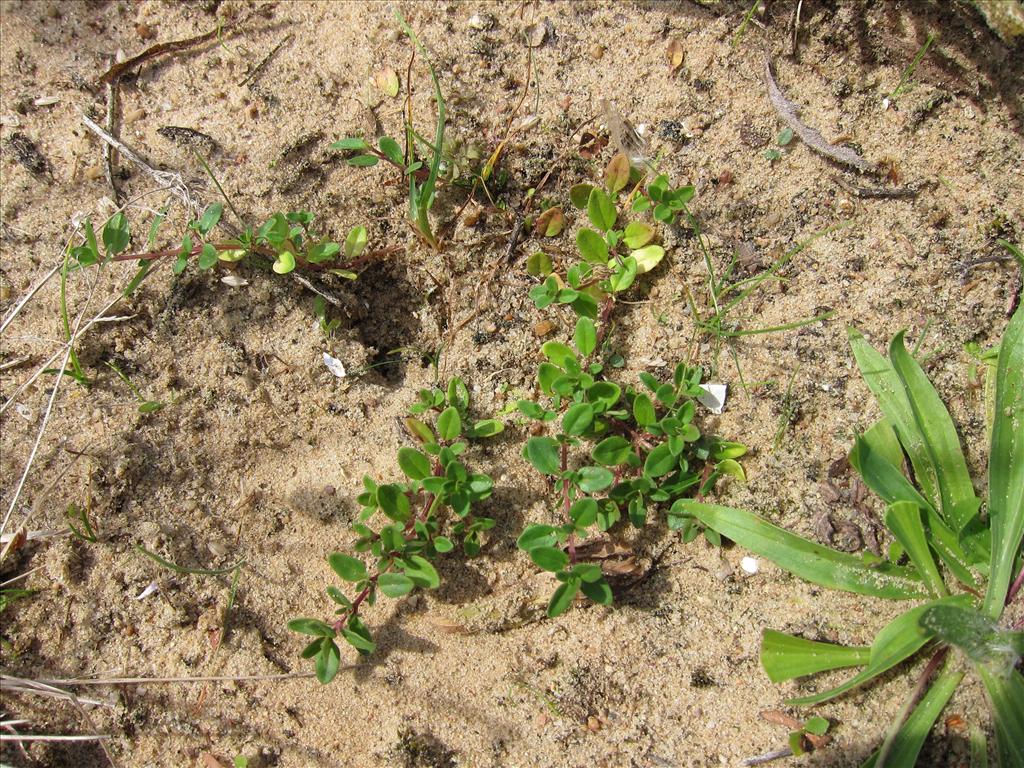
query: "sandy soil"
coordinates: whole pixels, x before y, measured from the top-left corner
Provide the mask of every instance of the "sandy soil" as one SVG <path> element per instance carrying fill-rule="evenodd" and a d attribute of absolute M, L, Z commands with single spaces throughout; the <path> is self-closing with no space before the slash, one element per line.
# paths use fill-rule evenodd
<path fill-rule="evenodd" d="M 393 23 L 391 3 L 5 2 L 0 19 L 3 316 L 61 259 L 62 247 L 84 216 L 102 220 L 112 209 L 98 142 L 81 124 L 82 111 L 103 121 L 107 94 L 94 83 L 116 54 L 208 32 L 219 18 L 245 21 L 226 39 L 148 62 L 120 84 L 119 135 L 159 167 L 180 170 L 204 201 L 218 197 L 187 147 L 159 129 L 190 127 L 213 139 L 202 148 L 237 210 L 254 222 L 277 210 L 307 209 L 336 237 L 364 222 L 374 248 L 400 247 L 353 282 L 321 282 L 343 299 L 342 326 L 328 346 L 314 321 L 313 294 L 291 279 L 251 271 L 246 288 L 229 288 L 211 273 L 159 271 L 84 339 L 79 352 L 94 387 L 64 382 L 11 525 L 60 530 L 68 504 L 89 505 L 100 535 L 95 545 L 64 536 L 30 543 L 2 566 L 3 579 L 38 568 L 18 585 L 41 590 L 3 613 L 3 669 L 27 677 L 254 675 L 308 671 L 288 619 L 329 613 L 327 553 L 347 548 L 362 475 L 396 477 L 395 450 L 406 441 L 399 418 L 435 373 L 425 359 L 443 344 L 442 374 L 465 377 L 483 416 L 532 391 L 539 344 L 534 325 L 553 314 L 532 308 L 524 258 L 538 247 L 568 252 L 575 223 L 557 241 L 525 241 L 504 261 L 514 217 L 473 202 L 440 257 L 422 246 L 405 225 L 405 202 L 386 171 L 351 168 L 327 146 L 339 136 L 372 131 L 367 93 L 385 132 L 399 132 L 402 106 L 366 85 L 382 66 L 405 74 L 410 48 Z M 695 333 L 684 290 L 706 302 L 706 273 L 693 239 L 681 228 L 663 234 L 670 255 L 619 308 L 615 342 L 627 362 L 622 381 L 693 357 L 733 387 L 725 414 L 702 416 L 704 428 L 749 444 L 748 484 L 727 487 L 724 497 L 807 535 L 862 549 L 871 529 L 850 499 L 851 478 L 838 461 L 877 412 L 851 362 L 844 327 L 853 322 L 879 345 L 902 327 L 923 343 L 928 369 L 961 428 L 974 471 L 984 467 L 986 444 L 980 395 L 969 379 L 965 342 L 992 345 L 1002 331 L 1018 277 L 1007 263 L 968 264 L 1000 253 L 995 240 L 1022 238 L 1022 49 L 1000 41 L 968 5 L 921 3 L 803 2 L 798 60 L 790 56 L 792 2 L 772 2 L 733 44 L 748 2 L 397 3 L 433 54 L 449 104 L 452 133 L 493 151 L 522 92 L 528 64 L 523 28 L 549 25 L 533 56 L 528 96 L 517 118 L 539 117 L 506 151 L 504 204 L 519 211 L 526 193 L 577 140 L 571 132 L 607 98 L 646 132 L 664 173 L 698 188 L 694 202 L 720 268 L 737 248 L 752 272 L 829 227 L 736 317 L 746 328 L 774 326 L 834 309 L 831 319 L 789 332 L 749 337 L 720 352 Z M 484 511 L 498 521 L 480 558 L 442 560 L 442 589 L 368 611 L 380 648 L 323 688 L 311 680 L 80 688 L 106 707 L 5 696 L 2 709 L 40 733 L 110 733 L 109 754 L 121 766 L 229 765 L 236 754 L 255 766 L 726 766 L 785 745 L 787 730 L 758 715 L 838 677 L 773 687 L 760 670 L 756 649 L 765 626 L 846 643 L 867 643 L 899 606 L 817 590 L 766 564 L 752 577 L 738 569 L 742 551 L 681 544 L 659 523 L 632 540 L 642 564 L 664 553 L 650 577 L 608 608 L 580 607 L 553 621 L 535 619 L 552 587 L 513 546 L 524 523 L 552 518 L 545 486 L 518 455 L 528 428 L 510 417 L 507 431 L 475 459 L 498 483 Z M 780 85 L 828 139 L 844 137 L 920 192 L 904 200 L 861 198 L 849 186 L 868 184 L 794 142 L 773 163 L 763 155 L 782 128 L 764 92 L 762 51 L 775 58 Z M 805 763 L 852 766 L 869 754 L 914 680 L 902 673 L 816 710 L 834 721 L 834 744 Z M 58 280 L 50 280 L 3 334 L 3 401 L 61 345 Z M 6 514 L 46 410 L 53 377 L 43 376 L 2 416 L 2 502 Z M 129 209 L 137 248 L 168 193 L 123 160 L 117 182 L 135 202 Z M 16 765 L 88 766 L 109 764 L 95 744 L 35 744 L 25 757 L 5 742 L 2 759 Z M 124 264 L 72 277 L 71 312 L 97 308 L 123 288 L 135 268 Z M 569 150 L 544 191 L 567 206 L 570 185 L 598 177 L 613 149 L 592 162 Z M 137 543 L 179 564 L 212 569 L 245 560 L 222 644 L 231 578 L 176 575 L 137 553 Z M 963 722 L 950 718 L 926 745 L 927 765 L 959 765 L 967 758 Z M 881 105 L 931 30 L 940 36 L 893 108 Z M 986 722 L 979 690 L 967 685 L 947 710 L 969 725 Z M 391 358 L 399 362 L 339 381 L 320 364 L 326 348 L 353 370 Z M 174 402 L 147 416 L 104 361 L 118 365 L 148 399 Z M 417 114 L 429 115 L 429 80 L 421 57 L 413 68 Z M 181 234 L 185 213 L 174 205 L 159 244 Z M 667 66 L 666 49 L 677 38 L 686 56 L 677 73 Z M 452 218 L 463 193 L 441 196 L 440 221 Z M 553 339 L 571 335 L 570 317 L 557 315 Z M 282 47 L 243 85 L 238 84 L 281 41 Z M 155 580 L 158 593 L 136 599 Z"/>

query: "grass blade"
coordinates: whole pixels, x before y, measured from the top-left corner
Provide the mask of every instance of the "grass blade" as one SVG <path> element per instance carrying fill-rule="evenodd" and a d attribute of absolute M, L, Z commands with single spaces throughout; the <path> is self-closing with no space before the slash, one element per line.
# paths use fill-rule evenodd
<path fill-rule="evenodd" d="M 894 370 L 902 383 L 918 430 L 924 440 L 925 449 L 936 474 L 940 503 L 938 508 L 944 519 L 958 534 L 976 517 L 980 503 L 974 491 L 956 430 L 945 406 L 921 367 L 905 348 L 903 335 L 901 331 L 891 341 L 889 353 Z"/>
<path fill-rule="evenodd" d="M 761 664 L 770 680 L 775 683 L 830 670 L 867 664 L 870 660 L 871 649 L 866 647 L 853 647 L 809 640 L 773 630 L 764 630 L 760 652 Z"/>
<path fill-rule="evenodd" d="M 924 526 L 922 522 L 920 509 L 917 503 L 908 501 L 897 501 L 889 506 L 885 518 L 885 525 L 903 547 L 914 566 L 921 573 L 925 583 L 933 595 L 938 597 L 947 596 L 948 592 L 932 556 Z"/>
<path fill-rule="evenodd" d="M 910 459 L 916 479 L 928 501 L 937 508 L 940 499 L 936 471 L 915 420 L 901 380 L 891 364 L 866 341 L 861 333 L 851 326 L 848 330 L 849 342 L 862 376 L 878 402 L 880 408 L 895 430 L 904 449 Z"/>
<path fill-rule="evenodd" d="M 985 687 L 994 716 L 994 726 L 999 764 L 1003 768 L 1024 765 L 1024 740 L 1020 737 L 1024 732 L 1024 678 L 1019 671 L 1014 670 L 1005 678 L 993 673 L 983 665 L 976 665 Z"/>
<path fill-rule="evenodd" d="M 937 605 L 951 605 L 970 606 L 970 596 L 960 595 L 935 600 L 907 611 L 888 624 L 876 636 L 871 647 L 869 660 L 866 667 L 857 675 L 834 688 L 817 694 L 787 700 L 787 704 L 793 706 L 806 706 L 820 703 L 834 698 L 869 681 L 917 653 L 931 638 L 929 634 L 921 631 L 919 621 L 925 611 Z"/>
<path fill-rule="evenodd" d="M 928 501 L 922 496 L 892 461 L 892 446 L 884 444 L 885 438 L 876 429 L 888 421 L 883 419 L 862 436 L 858 436 L 848 459 L 867 486 L 889 504 L 897 502 L 912 502 L 924 511 L 930 546 L 959 581 L 972 589 L 977 590 L 977 584 L 968 566 L 968 560 L 960 544 L 957 536 L 944 522 Z M 888 431 L 895 441 L 895 433 L 888 427 Z M 898 453 L 902 464 L 902 450 Z"/>
<path fill-rule="evenodd" d="M 750 512 L 722 506 L 704 504 L 687 500 L 680 503 L 682 513 L 695 517 L 708 527 L 755 553 L 768 559 L 799 577 L 825 587 L 890 599 L 907 599 L 928 597 L 918 574 L 909 569 L 887 564 L 870 567 L 857 557 L 824 547 L 771 524 Z"/>
<path fill-rule="evenodd" d="M 989 462 L 989 509 L 991 540 L 991 573 L 984 603 L 984 611 L 994 619 L 1001 614 L 1016 559 L 1019 555 L 1024 534 L 1024 310 L 1018 308 L 1005 331 L 1000 349 L 996 378 L 996 404 Z"/>
<path fill-rule="evenodd" d="M 885 753 L 884 765 L 888 768 L 909 767 L 916 765 L 917 757 L 928 734 L 958 685 L 964 676 L 963 672 L 943 671 L 897 730 L 891 731 L 881 749 L 875 753 L 863 764 L 861 768 L 881 768 L 878 760 L 884 749 Z M 892 724 L 894 728 L 900 722 L 899 719 Z"/>

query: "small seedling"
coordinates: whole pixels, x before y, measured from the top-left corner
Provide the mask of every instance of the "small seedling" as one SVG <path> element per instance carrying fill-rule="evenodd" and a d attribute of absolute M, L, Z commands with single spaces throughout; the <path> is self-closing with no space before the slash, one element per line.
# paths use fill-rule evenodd
<path fill-rule="evenodd" d="M 144 397 L 139 389 L 121 369 L 116 364 L 111 361 L 104 361 L 107 366 L 116 373 L 119 378 L 127 385 L 139 403 L 138 410 L 140 414 L 148 414 L 157 412 L 163 409 L 167 404 L 163 402 L 149 400 Z"/>
<path fill-rule="evenodd" d="M 1024 584 L 1024 429 L 1024 310 L 1018 308 L 1005 330 L 998 356 L 988 472 L 987 515 L 982 513 L 952 419 L 918 362 L 905 348 L 902 332 L 890 342 L 888 359 L 871 347 L 858 332 L 850 330 L 850 344 L 862 375 L 879 404 L 884 417 L 856 439 L 848 460 L 868 486 L 887 504 L 885 523 L 893 538 L 887 558 L 859 557 L 830 549 L 786 531 L 747 511 L 685 501 L 678 510 L 796 575 L 818 585 L 888 599 L 918 602 L 880 631 L 870 647 L 848 647 L 766 630 L 761 647 L 761 664 L 774 683 L 833 669 L 864 666 L 861 672 L 835 688 L 790 700 L 790 706 L 809 706 L 829 700 L 867 683 L 921 652 L 931 654 L 924 670 L 879 747 L 864 766 L 913 767 L 926 737 L 969 669 L 980 678 L 990 707 L 999 766 L 1024 766 L 1024 677 L 1017 667 L 1024 652 L 1024 633 L 1005 619 L 1006 607 L 1018 597 Z M 975 754 L 988 754 L 983 734 L 971 739 Z"/>
<path fill-rule="evenodd" d="M 925 42 L 918 51 L 914 58 L 904 71 L 898 84 L 885 100 L 887 104 L 905 91 L 909 86 L 914 73 L 916 69 L 934 42 L 936 37 L 935 33 L 929 33 Z"/>
<path fill-rule="evenodd" d="M 665 256 L 664 247 L 653 242 L 658 232 L 654 225 L 643 221 L 625 221 L 620 229 L 616 226 L 624 216 L 619 210 L 619 195 L 629 184 L 635 172 L 626 155 L 620 153 L 611 160 L 604 173 L 605 189 L 588 184 L 578 184 L 569 191 L 572 204 L 587 213 L 588 222 L 594 227 L 581 227 L 576 236 L 576 245 L 582 260 L 559 274 L 553 271 L 551 259 L 542 252 L 535 253 L 527 262 L 528 273 L 545 278 L 544 282 L 534 287 L 529 294 L 536 307 L 541 309 L 553 304 L 568 304 L 577 315 L 597 320 L 600 307 L 602 314 L 610 313 L 615 296 L 629 289 L 638 276 L 655 268 Z M 635 213 L 649 212 L 656 223 L 671 224 L 684 209 L 694 191 L 692 185 L 672 189 L 666 175 L 656 177 L 644 190 L 638 180 L 623 204 Z M 540 225 L 545 235 L 551 236 L 561 231 L 561 210 L 552 208 L 539 216 L 535 226 Z"/>
<path fill-rule="evenodd" d="M 372 554 L 373 565 L 370 569 L 361 558 L 335 551 L 327 559 L 332 570 L 357 593 L 351 598 L 334 586 L 326 588 L 329 596 L 339 607 L 332 623 L 312 618 L 296 618 L 287 625 L 294 631 L 315 637 L 302 652 L 303 658 L 314 658 L 317 677 L 325 685 L 336 676 L 340 662 L 339 637 L 364 655 L 373 653 L 376 645 L 359 612 L 364 603 L 373 606 L 379 594 L 396 599 L 418 589 L 436 589 L 441 581 L 433 562 L 438 556 L 452 551 L 458 541 L 467 557 L 480 554 L 481 534 L 495 526 L 493 519 L 475 514 L 473 507 L 491 496 L 494 481 L 486 474 L 472 473 L 461 459 L 470 444 L 466 441 L 500 434 L 504 424 L 495 420 L 469 421 L 470 391 L 460 379 L 453 378 L 446 389 L 423 389 L 404 424 L 421 448 L 402 447 L 396 456 L 406 481 L 380 485 L 368 476 L 363 478 L 364 492 L 356 499 L 363 508 L 353 530 L 358 535 L 354 552 Z M 368 523 L 379 515 L 390 521 L 375 531 Z M 433 416 L 433 427 L 424 419 Z"/>
<path fill-rule="evenodd" d="M 815 741 L 820 744 L 829 729 L 830 725 L 828 720 L 819 716 L 812 716 L 800 727 L 790 732 L 788 740 L 789 746 L 793 756 L 800 756 L 816 749 Z"/>
<path fill-rule="evenodd" d="M 95 543 L 99 540 L 97 533 L 93 527 L 90 519 L 88 503 L 86 507 L 80 507 L 75 504 L 69 504 L 65 513 L 65 518 L 72 535 L 81 540 L 91 543 Z"/>
<path fill-rule="evenodd" d="M 429 219 L 429 213 L 435 202 L 437 182 L 441 167 L 445 145 L 446 105 L 435 70 L 424 47 L 397 9 L 397 22 L 413 44 L 428 61 L 437 113 L 433 143 L 420 136 L 414 129 L 411 114 L 411 96 L 407 102 L 404 148 L 394 137 L 385 136 L 380 139 L 376 148 L 362 137 L 346 137 L 332 144 L 331 149 L 359 153 L 347 159 L 349 165 L 357 167 L 372 167 L 382 160 L 398 169 L 408 185 L 409 217 L 416 230 L 436 252 L 441 248 Z M 394 84 L 397 89 L 397 79 Z"/>

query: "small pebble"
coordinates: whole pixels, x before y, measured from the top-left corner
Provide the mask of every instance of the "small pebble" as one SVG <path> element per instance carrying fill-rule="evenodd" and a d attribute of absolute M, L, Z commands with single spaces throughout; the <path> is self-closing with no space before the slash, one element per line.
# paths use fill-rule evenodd
<path fill-rule="evenodd" d="M 541 338 L 548 335 L 554 331 L 557 327 L 555 323 L 549 320 L 542 320 L 535 324 L 533 328 L 533 331 L 536 337 Z"/>
<path fill-rule="evenodd" d="M 146 112 L 143 108 L 139 108 L 125 113 L 124 119 L 125 123 L 130 124 L 136 122 L 146 116 Z"/>
<path fill-rule="evenodd" d="M 604 46 L 599 44 L 595 44 L 590 47 L 589 52 L 592 58 L 596 60 L 600 60 L 604 56 L 605 50 Z"/>
<path fill-rule="evenodd" d="M 587 720 L 587 730 L 591 732 L 596 732 L 600 731 L 602 726 L 600 721 L 597 717 L 593 716 L 589 716 Z"/>
<path fill-rule="evenodd" d="M 325 495 L 332 496 L 336 495 L 336 489 L 333 485 L 327 484 L 329 485 L 325 485 L 323 491 Z"/>
<path fill-rule="evenodd" d="M 92 165 L 85 169 L 84 174 L 88 180 L 96 180 L 102 177 L 104 173 L 102 167 L 98 165 Z"/>
<path fill-rule="evenodd" d="M 497 332 L 498 328 L 497 324 L 493 322 L 488 322 L 484 327 L 485 333 L 492 334 Z"/>
<path fill-rule="evenodd" d="M 741 563 L 741 568 L 748 574 L 753 575 L 759 572 L 759 564 L 757 559 L 749 556 L 747 556 L 742 558 Z"/>

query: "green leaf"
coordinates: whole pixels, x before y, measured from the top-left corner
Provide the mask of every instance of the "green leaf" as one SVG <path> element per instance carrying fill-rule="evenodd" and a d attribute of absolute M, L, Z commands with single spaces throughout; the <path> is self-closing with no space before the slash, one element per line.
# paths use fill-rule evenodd
<path fill-rule="evenodd" d="M 591 191 L 588 201 L 587 208 L 588 218 L 598 230 L 606 232 L 614 226 L 617 217 L 614 203 L 609 195 L 600 189 L 594 187 Z"/>
<path fill-rule="evenodd" d="M 909 457 L 914 470 L 914 475 L 928 501 L 937 508 L 939 503 L 938 484 L 935 469 L 924 443 L 924 439 L 919 430 L 901 380 L 892 365 L 867 342 L 859 331 L 852 327 L 848 329 L 848 338 L 862 376 L 878 402 L 883 413 L 895 430 L 904 449 Z"/>
<path fill-rule="evenodd" d="M 368 242 L 367 231 L 365 227 L 361 225 L 357 225 L 351 229 L 346 237 L 344 244 L 344 252 L 347 259 L 354 259 L 360 255 L 365 248 Z"/>
<path fill-rule="evenodd" d="M 112 216 L 106 224 L 103 230 L 102 237 L 105 249 L 108 255 L 114 255 L 120 253 L 126 249 L 130 241 L 130 235 L 128 222 L 123 213 L 119 212 Z"/>
<path fill-rule="evenodd" d="M 930 462 L 935 469 L 941 503 L 940 511 L 945 521 L 959 534 L 976 515 L 981 501 L 976 497 L 956 431 L 945 405 L 918 364 L 905 348 L 902 331 L 891 342 L 889 352 L 893 367 L 902 382 L 918 429 L 923 438 Z"/>
<path fill-rule="evenodd" d="M 223 205 L 219 203 L 212 203 L 204 212 L 197 224 L 197 229 L 205 236 L 210 233 L 220 220 L 223 212 Z"/>
<path fill-rule="evenodd" d="M 678 457 L 672 453 L 668 442 L 664 442 L 657 446 L 647 455 L 644 466 L 644 473 L 655 478 L 664 476 L 675 469 L 678 465 Z"/>
<path fill-rule="evenodd" d="M 527 273 L 532 276 L 537 277 L 545 277 L 551 273 L 553 266 L 550 256 L 542 251 L 536 251 L 528 257 L 527 264 Z"/>
<path fill-rule="evenodd" d="M 621 266 L 615 269 L 609 279 L 609 284 L 612 291 L 617 292 L 621 292 L 627 290 L 634 282 L 637 272 L 637 260 L 630 256 L 622 260 Z"/>
<path fill-rule="evenodd" d="M 761 664 L 770 680 L 775 683 L 834 669 L 863 665 L 870 661 L 870 647 L 851 647 L 809 640 L 768 629 L 763 632 L 760 654 Z"/>
<path fill-rule="evenodd" d="M 454 548 L 453 542 L 448 538 L 444 536 L 436 536 L 433 540 L 433 546 L 438 553 L 446 553 L 450 551 Z"/>
<path fill-rule="evenodd" d="M 578 500 L 572 504 L 569 510 L 569 517 L 578 528 L 586 528 L 592 525 L 596 522 L 598 511 L 598 504 L 593 498 L 585 497 Z"/>
<path fill-rule="evenodd" d="M 540 568 L 547 571 L 554 572 L 562 570 L 568 566 L 569 562 L 569 558 L 567 554 L 560 549 L 553 547 L 536 546 L 529 550 L 529 554 L 532 561 Z"/>
<path fill-rule="evenodd" d="M 565 369 L 567 365 L 577 363 L 577 359 L 574 353 L 567 345 L 554 341 L 550 341 L 543 344 L 541 350 L 543 355 L 553 364 L 561 368 Z"/>
<path fill-rule="evenodd" d="M 919 575 L 910 570 L 887 564 L 870 567 L 857 557 L 827 548 L 786 531 L 749 512 L 722 506 L 698 503 L 687 499 L 676 502 L 682 513 L 695 517 L 705 525 L 749 550 L 768 559 L 801 578 L 826 587 L 891 599 L 911 599 L 926 597 Z"/>
<path fill-rule="evenodd" d="M 815 716 L 808 719 L 804 725 L 803 731 L 816 735 L 822 736 L 827 732 L 830 726 L 830 722 L 824 718 L 819 716 Z"/>
<path fill-rule="evenodd" d="M 919 752 L 929 732 L 964 676 L 962 672 L 944 671 L 939 675 L 902 724 L 897 719 L 893 724 L 881 750 L 877 751 L 863 764 L 862 768 L 874 768 L 881 751 L 887 749 L 885 765 L 891 767 L 916 766 Z"/>
<path fill-rule="evenodd" d="M 607 265 L 609 257 L 609 251 L 606 241 L 596 232 L 586 228 L 581 228 L 576 234 L 576 243 L 582 257 L 587 263 L 603 266 Z"/>
<path fill-rule="evenodd" d="M 436 424 L 439 437 L 443 440 L 453 440 L 459 436 L 461 432 L 461 419 L 457 409 L 453 406 L 448 406 L 439 416 Z"/>
<path fill-rule="evenodd" d="M 215 247 L 209 243 L 204 243 L 198 261 L 199 268 L 205 270 L 210 269 L 218 263 L 218 253 Z"/>
<path fill-rule="evenodd" d="M 614 195 L 626 186 L 629 180 L 631 166 L 629 158 L 624 153 L 619 152 L 612 159 L 606 167 L 604 179 L 606 187 L 609 193 Z"/>
<path fill-rule="evenodd" d="M 379 163 L 379 158 L 375 155 L 363 154 L 347 159 L 347 164 L 354 167 L 371 167 Z"/>
<path fill-rule="evenodd" d="M 277 258 L 272 266 L 273 271 L 278 274 L 287 274 L 294 270 L 296 265 L 295 258 L 291 251 L 283 250 L 277 254 Z"/>
<path fill-rule="evenodd" d="M 649 243 L 654 236 L 655 232 L 654 228 L 650 225 L 644 222 L 635 221 L 627 224 L 624 231 L 623 240 L 630 249 L 638 249 Z"/>
<path fill-rule="evenodd" d="M 594 188 L 593 185 L 583 183 L 574 185 L 569 189 L 570 200 L 575 207 L 581 210 L 586 209 L 587 207 L 591 192 Z"/>
<path fill-rule="evenodd" d="M 308 635 L 331 638 L 335 637 L 335 633 L 332 627 L 321 620 L 310 618 L 298 618 L 288 622 L 288 628 L 292 631 Z"/>
<path fill-rule="evenodd" d="M 397 456 L 399 465 L 404 474 L 412 480 L 420 480 L 431 475 L 431 464 L 429 459 L 425 455 L 414 449 L 409 447 L 403 447 L 398 450 Z"/>
<path fill-rule="evenodd" d="M 932 606 L 954 605 L 965 606 L 970 605 L 971 599 L 969 595 L 958 595 L 929 602 L 905 612 L 887 625 L 877 634 L 872 644 L 867 666 L 855 676 L 836 687 L 816 694 L 789 700 L 787 703 L 793 706 L 806 706 L 827 701 L 869 681 L 917 653 L 933 636 L 929 633 L 921 630 L 920 618 Z"/>
<path fill-rule="evenodd" d="M 316 658 L 315 667 L 316 675 L 320 683 L 325 685 L 331 682 L 336 675 L 340 666 L 340 650 L 333 641 L 324 639 L 320 652 Z"/>
<path fill-rule="evenodd" d="M 922 522 L 920 508 L 915 502 L 899 501 L 889 505 L 885 518 L 886 526 L 901 545 L 920 574 L 932 595 L 937 597 L 946 596 L 948 592 L 930 551 L 927 535 Z"/>
<path fill-rule="evenodd" d="M 440 579 L 436 570 L 432 564 L 422 556 L 416 555 L 412 555 L 401 562 L 405 573 L 418 587 L 430 589 L 436 589 L 440 584 Z"/>
<path fill-rule="evenodd" d="M 643 274 L 653 269 L 661 262 L 665 254 L 664 248 L 658 245 L 647 245 L 649 246 L 632 251 L 630 256 L 636 260 L 636 270 L 637 274 Z"/>
<path fill-rule="evenodd" d="M 548 607 L 547 614 L 549 618 L 553 618 L 563 613 L 569 608 L 579 591 L 581 584 L 580 580 L 576 579 L 572 579 L 564 583 L 560 584 L 553 594 Z"/>
<path fill-rule="evenodd" d="M 593 466 L 584 466 L 576 474 L 576 481 L 578 486 L 586 493 L 597 493 L 606 489 L 611 486 L 614 481 L 614 474 L 609 470 L 603 467 Z"/>
<path fill-rule="evenodd" d="M 597 340 L 596 329 L 594 323 L 590 318 L 584 317 L 579 317 L 576 324 L 574 338 L 575 345 L 581 356 L 587 357 L 593 353 L 596 348 Z"/>
<path fill-rule="evenodd" d="M 369 146 L 364 139 L 357 137 L 349 137 L 337 141 L 330 145 L 331 149 L 343 151 L 356 150 L 366 150 Z"/>
<path fill-rule="evenodd" d="M 613 601 L 613 594 L 610 587 L 603 577 L 599 580 L 595 581 L 583 581 L 581 587 L 584 594 L 593 601 L 602 605 L 611 605 Z"/>
<path fill-rule="evenodd" d="M 560 471 L 559 445 L 555 439 L 548 437 L 532 437 L 527 442 L 524 452 L 524 456 L 531 465 L 541 473 L 549 475 L 557 475 Z"/>
<path fill-rule="evenodd" d="M 995 674 L 983 666 L 977 668 L 986 690 L 993 714 L 994 726 L 999 764 L 1003 768 L 1024 765 L 1024 740 L 1020 738 L 1024 731 L 1024 678 L 1019 671 L 1013 670 L 1005 677 Z"/>
<path fill-rule="evenodd" d="M 606 438 L 597 444 L 592 451 L 592 458 L 598 463 L 607 466 L 616 466 L 625 462 L 631 452 L 631 444 L 623 437 L 615 435 Z"/>
<path fill-rule="evenodd" d="M 380 139 L 378 144 L 382 153 L 397 165 L 404 166 L 405 159 L 403 150 L 396 140 L 390 137 L 386 136 Z"/>
<path fill-rule="evenodd" d="M 393 598 L 401 597 L 412 591 L 415 586 L 412 579 L 406 575 L 401 573 L 381 573 L 377 580 L 377 585 L 381 592 L 387 596 Z"/>
<path fill-rule="evenodd" d="M 339 553 L 332 553 L 328 558 L 329 565 L 339 577 L 346 581 L 353 582 L 357 582 L 367 577 L 367 571 L 364 563 L 359 559 Z"/>
<path fill-rule="evenodd" d="M 556 543 L 558 539 L 555 526 L 540 524 L 534 524 L 527 527 L 520 536 L 517 541 L 517 548 L 528 552 L 533 549 L 539 547 L 551 547 Z"/>
<path fill-rule="evenodd" d="M 594 407 L 589 403 L 576 403 L 569 407 L 564 414 L 562 421 L 562 427 L 565 434 L 570 435 L 581 435 L 585 433 L 593 423 L 594 419 Z"/>
<path fill-rule="evenodd" d="M 360 621 L 357 628 L 352 628 L 353 621 L 358 621 L 354 616 L 348 628 L 342 629 L 342 634 L 345 640 L 357 650 L 362 655 L 372 654 L 376 648 L 375 644 L 369 636 L 368 629 L 367 631 Z"/>
<path fill-rule="evenodd" d="M 472 437 L 481 438 L 491 437 L 503 432 L 505 426 L 503 422 L 493 419 L 478 420 L 472 427 Z"/>
<path fill-rule="evenodd" d="M 985 610 L 991 618 L 1000 615 L 1024 535 L 1024 310 L 1018 307 L 1004 333 L 999 355 L 996 376 L 995 418 L 993 423 L 989 461 L 989 501 L 988 508 L 991 542 L 991 574 L 984 602 Z"/>
<path fill-rule="evenodd" d="M 655 408 L 650 398 L 645 393 L 638 393 L 633 401 L 633 416 L 638 425 L 642 427 L 647 427 L 653 424 L 657 421 Z"/>
<path fill-rule="evenodd" d="M 956 605 L 933 605 L 921 615 L 919 623 L 922 631 L 960 649 L 972 661 L 1004 676 L 1012 669 L 1020 656 L 1024 654 L 1024 632 L 1001 630 L 997 622 L 973 608 Z"/>
<path fill-rule="evenodd" d="M 407 522 L 410 516 L 410 502 L 408 497 L 399 485 L 393 484 L 379 486 L 377 493 L 377 501 L 383 513 L 392 520 L 402 523 Z"/>

